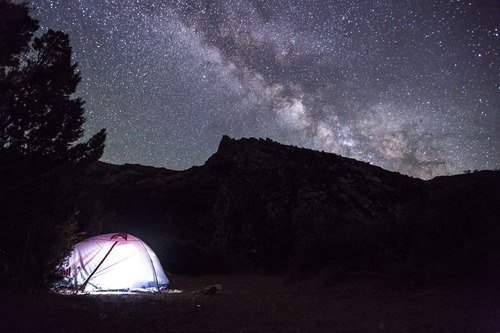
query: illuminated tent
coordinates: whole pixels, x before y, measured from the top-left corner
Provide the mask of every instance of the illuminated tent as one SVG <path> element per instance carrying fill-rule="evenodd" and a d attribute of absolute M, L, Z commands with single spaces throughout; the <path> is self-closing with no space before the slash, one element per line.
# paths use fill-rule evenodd
<path fill-rule="evenodd" d="M 132 291 L 158 291 L 167 287 L 169 282 L 163 270 L 158 258 L 148 245 L 138 238 L 128 234 L 119 233 L 115 234 L 105 234 L 93 237 L 77 244 L 69 257 L 64 269 L 65 278 L 62 284 L 83 291 L 100 291 L 109 290 Z"/>

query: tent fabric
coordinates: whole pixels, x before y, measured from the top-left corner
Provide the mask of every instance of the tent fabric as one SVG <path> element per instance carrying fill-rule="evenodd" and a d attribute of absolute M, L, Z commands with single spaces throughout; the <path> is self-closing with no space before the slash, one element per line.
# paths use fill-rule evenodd
<path fill-rule="evenodd" d="M 65 265 L 64 270 L 65 278 L 63 284 L 85 292 L 100 291 L 158 291 L 167 287 L 169 282 L 158 258 L 151 248 L 140 239 L 129 234 L 117 233 L 111 233 L 92 237 L 76 245 Z"/>

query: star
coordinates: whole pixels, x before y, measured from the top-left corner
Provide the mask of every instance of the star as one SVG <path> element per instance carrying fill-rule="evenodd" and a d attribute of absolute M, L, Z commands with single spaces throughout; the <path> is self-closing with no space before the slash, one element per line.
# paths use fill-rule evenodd
<path fill-rule="evenodd" d="M 179 170 L 202 164 L 215 152 L 222 135 L 234 137 L 268 137 L 278 142 L 335 153 L 369 162 L 390 170 L 425 179 L 477 169 L 498 169 L 500 165 L 500 25 L 500 3 L 478 1 L 383 1 L 327 0 L 307 1 L 291 0 L 276 2 L 257 0 L 98 1 L 86 0 L 67 2 L 48 0 L 31 0 L 32 16 L 39 20 L 43 29 L 56 29 L 68 32 L 83 79 L 77 93 L 86 101 L 87 132 L 92 133 L 105 126 L 108 131 L 107 145 L 102 160 L 116 164 L 137 163 Z"/>

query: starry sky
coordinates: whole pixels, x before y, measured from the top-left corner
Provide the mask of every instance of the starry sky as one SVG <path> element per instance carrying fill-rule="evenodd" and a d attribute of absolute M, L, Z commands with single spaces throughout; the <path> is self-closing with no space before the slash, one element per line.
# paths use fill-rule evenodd
<path fill-rule="evenodd" d="M 179 170 L 202 164 L 216 151 L 222 136 L 269 138 L 279 142 L 334 153 L 368 162 L 386 169 L 425 179 L 441 175 L 458 174 L 467 170 L 500 168 L 500 0 L 419 0 L 282 0 L 73 0 L 69 1 L 30 0 L 31 15 L 40 21 L 41 32 L 50 28 L 68 33 L 83 78 L 76 93 L 86 101 L 86 133 L 90 135 L 105 127 L 109 133 L 102 161 L 118 164 L 135 163 Z"/>

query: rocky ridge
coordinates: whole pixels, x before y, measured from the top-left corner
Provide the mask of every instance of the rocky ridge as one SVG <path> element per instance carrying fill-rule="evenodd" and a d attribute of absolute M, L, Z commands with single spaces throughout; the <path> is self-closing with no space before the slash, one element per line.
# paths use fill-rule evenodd
<path fill-rule="evenodd" d="M 425 181 L 385 170 L 370 164 L 328 153 L 284 145 L 268 139 L 233 139 L 223 136 L 217 152 L 204 165 L 181 171 L 135 165 L 97 164 L 87 178 L 80 218 L 89 233 L 123 231 L 141 237 L 154 248 L 167 270 L 192 273 L 263 269 L 267 271 L 293 270 L 304 273 L 321 269 L 348 271 L 367 270 L 391 274 L 408 274 L 406 270 L 423 275 L 431 267 L 444 267 L 439 274 L 444 275 L 457 270 L 477 270 L 476 256 L 489 252 L 500 234 L 496 219 L 500 212 L 500 172 L 486 171 Z M 464 260 L 468 260 L 466 267 L 459 267 Z M 487 258 L 497 260 L 488 253 Z"/>

